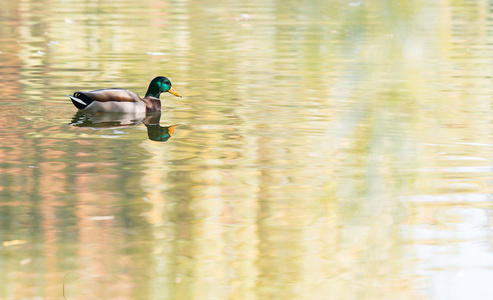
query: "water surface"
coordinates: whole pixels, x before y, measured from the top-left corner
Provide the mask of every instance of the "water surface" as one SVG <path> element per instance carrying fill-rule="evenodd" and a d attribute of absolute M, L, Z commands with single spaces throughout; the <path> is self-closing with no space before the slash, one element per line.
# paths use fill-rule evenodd
<path fill-rule="evenodd" d="M 63 299 L 90 299 L 490 299 L 493 295 L 488 280 L 493 274 L 492 229 L 493 159 L 492 68 L 491 3 L 466 1 L 418 2 L 396 1 L 285 1 L 169 2 L 24 0 L 3 2 L 0 18 L 0 299 Z M 168 76 L 183 99 L 162 95 L 164 110 L 154 116 L 78 114 L 65 93 L 108 87 L 123 87 L 143 95 L 150 80 L 159 75 Z"/>

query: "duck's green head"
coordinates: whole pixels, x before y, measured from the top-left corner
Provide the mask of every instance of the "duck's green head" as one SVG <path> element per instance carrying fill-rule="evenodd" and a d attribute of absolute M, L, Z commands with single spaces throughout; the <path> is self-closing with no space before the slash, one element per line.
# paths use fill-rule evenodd
<path fill-rule="evenodd" d="M 168 92 L 178 97 L 182 97 L 181 95 L 172 88 L 172 85 L 169 79 L 165 77 L 161 76 L 154 78 L 150 83 L 147 91 L 145 96 L 151 96 L 157 98 L 159 98 L 161 93 L 166 92 Z"/>

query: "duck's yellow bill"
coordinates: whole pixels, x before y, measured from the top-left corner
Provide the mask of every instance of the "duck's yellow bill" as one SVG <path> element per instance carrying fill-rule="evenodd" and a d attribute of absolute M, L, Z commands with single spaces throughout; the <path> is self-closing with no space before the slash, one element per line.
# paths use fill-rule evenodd
<path fill-rule="evenodd" d="M 181 98 L 182 96 L 171 87 L 170 88 L 168 92 L 176 96 Z"/>

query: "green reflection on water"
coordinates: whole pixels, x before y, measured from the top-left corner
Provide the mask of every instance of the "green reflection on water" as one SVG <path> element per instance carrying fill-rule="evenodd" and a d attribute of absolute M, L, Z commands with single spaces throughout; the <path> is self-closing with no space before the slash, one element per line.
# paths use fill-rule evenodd
<path fill-rule="evenodd" d="M 491 113 L 489 56 L 489 4 L 481 2 L 359 1 L 268 1 L 232 2 L 66 2 L 7 1 L 0 13 L 0 241 L 0 299 L 60 299 L 64 282 L 66 299 L 421 299 L 432 296 L 435 274 L 424 247 L 451 246 L 467 240 L 485 242 L 469 235 L 452 237 L 467 220 L 468 214 L 456 206 L 488 214 L 491 194 Z M 129 88 L 142 96 L 150 79 L 160 75 L 169 77 L 185 98 L 162 97 L 165 109 L 157 116 L 79 115 L 64 94 L 107 87 Z M 468 266 L 443 265 L 444 272 L 469 271 Z"/>

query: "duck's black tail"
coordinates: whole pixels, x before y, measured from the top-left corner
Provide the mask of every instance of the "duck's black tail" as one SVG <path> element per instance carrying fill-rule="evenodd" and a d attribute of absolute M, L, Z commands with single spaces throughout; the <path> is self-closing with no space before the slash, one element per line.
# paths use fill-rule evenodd
<path fill-rule="evenodd" d="M 82 110 L 84 109 L 91 104 L 94 100 L 85 95 L 83 92 L 75 92 L 73 96 L 67 95 L 72 101 L 75 106 L 80 110 Z"/>

